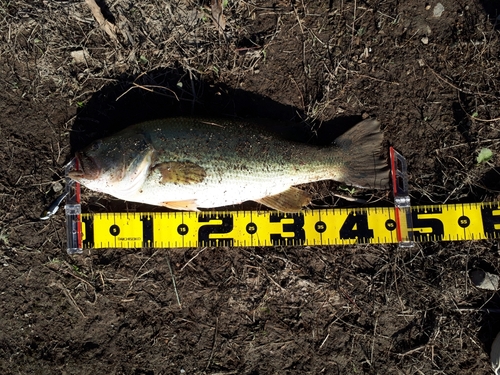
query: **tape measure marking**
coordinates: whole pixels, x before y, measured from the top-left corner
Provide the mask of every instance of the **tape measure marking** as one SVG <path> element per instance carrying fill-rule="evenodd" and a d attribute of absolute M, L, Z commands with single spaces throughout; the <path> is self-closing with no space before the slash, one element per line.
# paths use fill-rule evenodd
<path fill-rule="evenodd" d="M 167 248 L 175 247 L 179 248 L 208 246 L 215 247 L 278 246 L 367 244 L 398 243 L 397 224 L 394 207 L 375 207 L 373 208 L 349 208 L 308 210 L 293 214 L 270 211 L 193 212 L 147 213 L 117 213 L 81 214 L 81 223 L 84 248 L 137 248 L 144 247 Z M 500 237 L 500 215 L 499 202 L 493 203 L 475 203 L 427 206 L 415 206 L 410 209 L 413 227 L 410 231 L 415 242 L 496 239 Z"/>

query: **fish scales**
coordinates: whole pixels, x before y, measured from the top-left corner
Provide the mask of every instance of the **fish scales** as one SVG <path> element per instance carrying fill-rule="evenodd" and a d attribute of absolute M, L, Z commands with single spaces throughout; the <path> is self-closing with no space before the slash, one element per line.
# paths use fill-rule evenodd
<path fill-rule="evenodd" d="M 212 119 L 172 118 L 146 122 L 132 126 L 110 137 L 97 141 L 77 154 L 83 170 L 73 172 L 72 177 L 91 189 L 104 192 L 125 200 L 190 210 L 236 204 L 249 200 L 261 201 L 268 206 L 285 211 L 296 211 L 311 199 L 292 186 L 315 181 L 331 179 L 362 187 L 384 187 L 388 178 L 386 164 L 376 156 L 383 136 L 378 123 L 374 120 L 365 120 L 337 139 L 334 146 L 323 147 L 288 141 L 241 121 Z"/>
<path fill-rule="evenodd" d="M 198 207 L 213 207 L 238 203 L 244 200 L 253 200 L 280 193 L 293 185 L 318 180 L 320 175 L 326 178 L 334 178 L 335 171 L 331 167 L 332 163 L 340 164 L 341 160 L 335 160 L 335 155 L 325 154 L 326 157 L 318 158 L 321 148 L 303 144 L 297 144 L 285 141 L 267 134 L 257 133 L 251 127 L 229 122 L 202 121 L 194 123 L 184 119 L 166 127 L 155 122 L 143 124 L 137 128 L 144 133 L 151 133 L 149 140 L 155 150 L 163 150 L 158 154 L 157 162 L 177 161 L 182 162 L 188 161 L 198 165 L 206 171 L 206 177 L 200 184 L 159 184 L 159 176 L 148 179 L 144 186 L 146 191 L 169 191 L 164 201 L 185 201 L 197 196 Z M 142 198 L 136 196 L 137 201 Z"/>
<path fill-rule="evenodd" d="M 138 128 L 146 133 L 152 127 L 150 141 L 155 150 L 160 150 L 157 161 L 191 161 L 213 172 L 218 178 L 228 173 L 235 177 L 254 179 L 262 175 L 266 178 L 279 176 L 269 176 L 269 173 L 291 174 L 302 173 L 306 175 L 312 175 L 317 174 L 314 168 L 324 168 L 342 160 L 332 160 L 331 155 L 326 154 L 326 159 L 318 159 L 318 152 L 322 152 L 321 148 L 304 144 L 292 143 L 261 134 L 255 134 L 255 130 L 247 127 L 230 123 L 221 123 L 226 126 L 218 126 L 201 122 L 191 126 L 187 132 L 180 123 L 179 130 L 158 126 L 153 123 L 144 124 Z M 248 171 L 254 173 L 249 176 Z"/>

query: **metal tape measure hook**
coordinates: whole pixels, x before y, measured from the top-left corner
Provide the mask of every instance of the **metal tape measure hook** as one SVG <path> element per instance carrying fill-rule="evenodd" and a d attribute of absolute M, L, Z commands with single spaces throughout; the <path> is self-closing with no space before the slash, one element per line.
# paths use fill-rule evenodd
<path fill-rule="evenodd" d="M 408 189 L 408 182 L 407 163 L 405 158 L 392 147 L 390 147 L 391 171 L 394 199 L 398 241 L 400 247 L 413 247 L 415 243 L 413 239 L 413 224 L 410 200 Z"/>

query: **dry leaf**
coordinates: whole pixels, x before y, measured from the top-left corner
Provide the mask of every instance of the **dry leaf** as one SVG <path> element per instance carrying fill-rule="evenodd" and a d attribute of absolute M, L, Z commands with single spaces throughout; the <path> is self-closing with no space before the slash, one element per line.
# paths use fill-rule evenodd
<path fill-rule="evenodd" d="M 225 16 L 223 14 L 222 0 L 212 0 L 211 5 L 212 17 L 215 25 L 218 29 L 221 34 L 224 31 L 226 24 Z"/>
<path fill-rule="evenodd" d="M 101 27 L 114 41 L 119 42 L 116 34 L 116 30 L 117 30 L 116 26 L 107 20 L 105 18 L 102 13 L 101 9 L 94 0 L 85 0 L 85 2 L 89 7 L 94 17 Z"/>

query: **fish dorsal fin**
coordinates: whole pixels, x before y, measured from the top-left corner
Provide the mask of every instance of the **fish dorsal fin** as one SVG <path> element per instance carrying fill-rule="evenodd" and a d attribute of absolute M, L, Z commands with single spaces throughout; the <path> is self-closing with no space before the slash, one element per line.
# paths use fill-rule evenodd
<path fill-rule="evenodd" d="M 169 208 L 177 210 L 198 211 L 196 199 L 192 199 L 190 200 L 177 201 L 167 202 L 161 202 L 160 205 Z"/>
<path fill-rule="evenodd" d="M 172 183 L 182 185 L 186 185 L 202 183 L 206 176 L 206 171 L 200 166 L 194 163 L 188 161 L 182 162 L 177 162 L 166 162 L 155 165 L 152 169 L 160 171 L 161 177 L 160 184 Z"/>
<path fill-rule="evenodd" d="M 290 187 L 290 188 L 278 194 L 262 198 L 255 201 L 257 202 L 274 209 L 279 211 L 286 212 L 296 212 L 300 211 L 302 207 L 310 203 L 311 201 L 311 196 L 306 192 L 300 189 L 294 187 Z"/>

